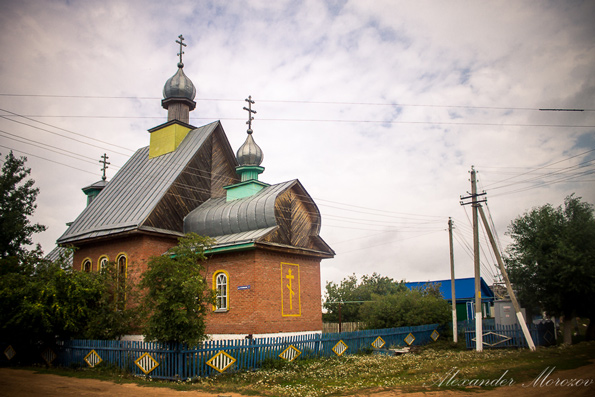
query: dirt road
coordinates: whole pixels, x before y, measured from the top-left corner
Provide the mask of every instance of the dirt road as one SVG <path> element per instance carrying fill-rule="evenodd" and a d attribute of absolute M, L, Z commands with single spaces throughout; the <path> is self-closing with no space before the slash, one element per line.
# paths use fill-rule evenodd
<path fill-rule="evenodd" d="M 240 394 L 234 393 L 211 394 L 197 391 L 176 391 L 168 388 L 150 387 L 144 387 L 133 384 L 117 384 L 110 382 L 92 379 L 83 379 L 47 374 L 38 374 L 33 371 L 7 368 L 0 368 L 0 396 L 31 397 L 63 397 L 86 396 L 90 397 L 109 396 L 146 397 L 162 396 L 167 397 L 214 397 L 221 396 L 240 397 Z M 595 362 L 590 365 L 567 371 L 553 371 L 544 381 L 543 377 L 537 381 L 528 381 L 516 383 L 512 386 L 502 386 L 492 390 L 481 391 L 476 388 L 472 391 L 440 391 L 407 393 L 407 397 L 436 396 L 460 397 L 469 395 L 478 396 L 478 390 L 481 397 L 509 396 L 534 397 L 540 397 L 544 395 L 557 397 L 566 396 L 595 396 Z M 404 394 L 401 389 L 367 392 L 356 395 L 375 397 L 391 397 Z M 571 386 L 567 385 L 571 379 L 584 381 L 592 380 L 589 386 Z"/>

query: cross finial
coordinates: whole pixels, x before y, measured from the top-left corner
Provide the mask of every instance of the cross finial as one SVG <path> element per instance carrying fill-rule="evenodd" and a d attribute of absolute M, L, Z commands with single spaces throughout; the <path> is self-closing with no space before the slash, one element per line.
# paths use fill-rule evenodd
<path fill-rule="evenodd" d="M 110 162 L 106 162 L 109 157 L 104 153 L 101 157 L 102 160 L 98 160 L 100 161 L 98 162 L 103 164 L 103 166 L 101 169 L 102 173 L 103 171 L 102 180 L 105 181 L 106 179 L 106 171 Z"/>
<path fill-rule="evenodd" d="M 176 40 L 176 43 L 180 44 L 180 51 L 177 55 L 179 56 L 179 60 L 178 67 L 183 67 L 182 56 L 184 54 L 183 47 L 188 46 L 184 43 L 183 42 L 184 40 L 183 35 L 180 35 L 178 36 L 179 40 Z"/>
<path fill-rule="evenodd" d="M 248 121 L 245 123 L 248 124 L 248 128 L 247 133 L 251 135 L 253 131 L 251 127 L 251 124 L 254 119 L 251 114 L 255 114 L 258 113 L 254 110 L 252 110 L 251 105 L 255 103 L 252 99 L 250 95 L 247 100 L 246 98 L 245 101 L 248 102 L 248 108 L 246 107 L 242 108 L 247 111 L 248 111 Z"/>

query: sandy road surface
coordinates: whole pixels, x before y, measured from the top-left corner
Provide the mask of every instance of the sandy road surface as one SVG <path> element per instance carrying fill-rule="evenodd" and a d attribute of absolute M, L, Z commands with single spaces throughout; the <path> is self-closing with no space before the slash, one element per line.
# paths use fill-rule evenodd
<path fill-rule="evenodd" d="M 92 397 L 107 396 L 148 397 L 162 396 L 169 397 L 212 397 L 223 396 L 238 397 L 242 395 L 235 393 L 213 394 L 197 391 L 176 391 L 168 388 L 144 387 L 132 383 L 124 384 L 116 384 L 111 382 L 92 379 L 82 379 L 49 374 L 38 374 L 33 371 L 7 368 L 0 368 L 0 396 L 31 397 L 62 397 L 87 396 Z M 407 393 L 407 397 L 438 396 L 460 397 L 469 395 L 485 397 L 506 396 L 511 397 L 515 396 L 527 397 L 595 396 L 595 363 L 572 370 L 556 371 L 550 374 L 547 380 L 552 380 L 549 385 L 528 381 L 516 383 L 512 386 L 503 386 L 492 390 L 468 392 L 452 391 L 439 391 Z M 360 396 L 383 397 L 391 397 L 404 394 L 401 389 L 377 391 L 366 391 L 356 395 Z M 555 386 L 555 380 L 572 379 L 593 380 L 590 386 Z"/>

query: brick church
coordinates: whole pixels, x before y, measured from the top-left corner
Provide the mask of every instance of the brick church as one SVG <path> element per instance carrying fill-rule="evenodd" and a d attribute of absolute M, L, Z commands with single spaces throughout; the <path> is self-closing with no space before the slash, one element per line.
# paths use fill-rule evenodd
<path fill-rule="evenodd" d="M 207 316 L 207 335 L 241 337 L 252 335 L 320 332 L 322 328 L 320 264 L 322 259 L 334 257 L 334 252 L 319 235 L 322 218 L 316 204 L 297 179 L 271 185 L 258 179 L 262 171 L 263 152 L 255 142 L 251 126 L 254 100 L 248 98 L 248 132 L 245 143 L 234 154 L 220 121 L 197 127 L 189 125 L 189 112 L 195 109 L 195 86 L 183 71 L 182 55 L 183 37 L 180 36 L 180 59 L 176 73 L 164 84 L 162 105 L 168 112 L 167 122 L 150 129 L 150 145 L 137 150 L 109 182 L 102 180 L 83 189 L 88 198 L 88 205 L 57 241 L 60 246 L 74 246 L 73 267 L 82 271 L 98 271 L 109 262 L 116 262 L 118 274 L 130 283 L 137 283 L 150 257 L 161 255 L 177 243 L 178 238 L 189 232 L 212 237 L 216 241 L 208 252 L 205 278 L 216 293 L 216 304 Z"/>

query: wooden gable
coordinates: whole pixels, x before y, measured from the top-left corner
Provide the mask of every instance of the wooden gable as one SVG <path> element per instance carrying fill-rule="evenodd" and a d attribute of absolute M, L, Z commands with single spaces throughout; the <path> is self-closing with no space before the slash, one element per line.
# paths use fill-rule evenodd
<path fill-rule="evenodd" d="M 166 193 L 143 223 L 142 226 L 183 232 L 183 219 L 191 211 L 212 197 L 221 197 L 226 195 L 223 186 L 239 182 L 238 176 L 235 171 L 235 157 L 223 130 L 219 124 L 209 138 L 204 141 L 200 148 L 169 187 Z"/>

